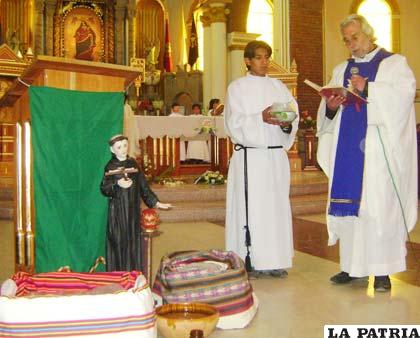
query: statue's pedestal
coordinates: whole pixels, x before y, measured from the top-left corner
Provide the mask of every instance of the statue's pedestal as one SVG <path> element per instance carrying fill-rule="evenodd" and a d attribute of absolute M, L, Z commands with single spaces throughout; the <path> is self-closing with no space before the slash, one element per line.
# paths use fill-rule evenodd
<path fill-rule="evenodd" d="M 142 265 L 142 269 L 143 273 L 146 272 L 146 277 L 149 285 L 152 285 L 152 262 L 153 242 L 153 238 L 160 236 L 163 232 L 156 229 L 152 231 L 146 231 L 142 229 Z"/>

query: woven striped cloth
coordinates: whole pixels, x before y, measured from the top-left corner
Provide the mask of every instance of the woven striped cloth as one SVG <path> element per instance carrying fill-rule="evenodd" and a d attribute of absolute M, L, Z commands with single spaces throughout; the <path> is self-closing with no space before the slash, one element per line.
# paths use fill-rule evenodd
<path fill-rule="evenodd" d="M 116 271 L 118 272 L 90 273 L 56 272 L 31 275 L 22 271 L 12 276 L 18 287 L 17 297 L 0 296 L 0 337 L 67 337 L 71 336 L 88 337 L 114 338 L 119 337 L 156 338 L 157 334 L 156 319 L 152 294 L 145 277 L 139 271 Z M 91 293 L 97 289 L 100 293 Z"/>
<path fill-rule="evenodd" d="M 112 272 L 85 273 L 65 272 L 54 272 L 35 274 L 33 275 L 26 272 L 17 272 L 12 278 L 15 282 L 17 286 L 16 296 L 26 296 L 32 294 L 42 295 L 43 294 L 47 295 L 69 293 L 80 293 L 84 291 L 88 291 L 101 286 L 116 284 L 120 285 L 123 289 L 127 290 L 133 287 L 137 278 L 142 273 L 138 271 L 125 272 L 127 271 L 116 271 Z"/>
<path fill-rule="evenodd" d="M 123 335 L 126 337 L 141 337 L 142 331 L 149 330 L 151 331 L 142 337 L 152 338 L 155 337 L 155 325 L 156 317 L 155 312 L 135 316 L 78 320 L 72 320 L 36 322 L 8 323 L 0 322 L 0 337 L 22 337 L 26 338 L 33 337 L 64 337 L 75 336 L 90 337 L 100 335 L 100 337 L 114 337 L 118 335 Z"/>
<path fill-rule="evenodd" d="M 252 294 L 253 291 L 246 272 L 243 261 L 234 253 L 230 251 L 209 250 L 211 251 L 199 251 L 174 253 L 163 257 L 153 285 L 152 292 L 162 298 L 163 303 L 188 303 L 197 302 L 211 304 L 217 308 L 221 317 L 240 313 L 248 309 L 253 306 L 254 302 Z M 217 269 L 218 266 L 227 268 Z M 213 264 L 201 264 L 203 263 L 215 263 Z M 193 266 L 188 269 L 188 265 Z"/>

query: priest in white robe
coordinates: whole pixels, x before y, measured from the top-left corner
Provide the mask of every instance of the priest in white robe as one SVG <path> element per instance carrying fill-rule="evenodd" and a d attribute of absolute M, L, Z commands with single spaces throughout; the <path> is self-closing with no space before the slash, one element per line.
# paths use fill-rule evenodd
<path fill-rule="evenodd" d="M 318 161 L 324 171 L 329 178 L 329 196 L 327 208 L 327 223 L 329 235 L 329 245 L 334 245 L 339 238 L 341 272 L 331 278 L 332 282 L 336 284 L 348 283 L 357 278 L 371 275 L 375 276 L 374 287 L 376 291 L 389 291 L 392 286 L 388 275 L 406 270 L 405 260 L 407 233 L 414 228 L 417 217 L 417 156 L 414 102 L 416 83 L 412 72 L 403 56 L 386 52 L 374 44 L 373 29 L 363 17 L 358 15 L 351 15 L 341 23 L 341 32 L 345 43 L 352 55 L 351 59 L 337 66 L 334 70 L 330 85 L 344 86 L 348 83 L 362 96 L 366 97 L 368 103 L 358 107 L 353 107 L 345 103 L 345 97 L 333 96 L 322 99 L 318 113 Z M 350 163 L 345 161 L 354 156 Z M 353 176 L 360 168 L 360 174 Z M 351 191 L 360 184 L 356 191 Z"/>
<path fill-rule="evenodd" d="M 298 118 L 292 123 L 279 122 L 271 111 L 271 106 L 276 102 L 291 102 L 297 113 L 297 104 L 287 87 L 280 80 L 269 78 L 267 74 L 272 48 L 263 41 L 252 41 L 246 46 L 244 54 L 245 62 L 249 72 L 246 76 L 234 81 L 229 85 L 225 102 L 225 128 L 236 148 L 230 160 L 227 185 L 226 236 L 226 249 L 233 251 L 245 260 L 247 270 L 259 275 L 263 273 L 284 278 L 287 274 L 286 269 L 292 267 L 293 247 L 292 218 L 289 198 L 290 180 L 290 169 L 287 151 L 293 144 L 298 125 Z"/>

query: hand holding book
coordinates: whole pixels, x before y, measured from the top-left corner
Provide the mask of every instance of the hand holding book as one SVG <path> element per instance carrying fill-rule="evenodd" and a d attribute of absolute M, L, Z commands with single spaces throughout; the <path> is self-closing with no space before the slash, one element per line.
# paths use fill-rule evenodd
<path fill-rule="evenodd" d="M 304 83 L 316 90 L 317 90 L 319 94 L 327 99 L 332 96 L 340 96 L 344 98 L 343 105 L 352 104 L 361 105 L 369 102 L 350 88 L 346 88 L 342 86 L 326 86 L 322 87 L 306 79 Z"/>
<path fill-rule="evenodd" d="M 332 111 L 337 112 L 337 111 L 341 105 L 343 105 L 346 99 L 344 96 L 338 95 L 333 95 L 329 97 L 326 97 L 325 99 L 326 105 L 329 110 Z"/>

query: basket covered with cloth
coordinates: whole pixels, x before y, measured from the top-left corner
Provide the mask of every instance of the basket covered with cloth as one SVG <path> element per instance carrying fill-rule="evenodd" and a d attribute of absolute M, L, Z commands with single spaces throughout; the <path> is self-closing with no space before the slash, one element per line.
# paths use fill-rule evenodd
<path fill-rule="evenodd" d="M 139 271 L 116 271 L 112 272 L 87 273 L 61 272 L 42 273 L 33 275 L 25 272 L 19 272 L 3 283 L 1 287 L 0 304 L 0 336 L 13 337 L 91 337 L 99 335 L 103 337 L 128 337 L 153 338 L 157 337 L 156 320 L 153 298 L 149 287 L 144 276 Z"/>
<path fill-rule="evenodd" d="M 213 305 L 218 309 L 220 317 L 217 327 L 223 329 L 243 328 L 248 325 L 256 313 L 258 306 L 258 300 L 254 293 L 242 260 L 234 253 L 230 251 L 210 250 L 205 251 L 177 252 L 164 256 L 161 261 L 152 290 L 153 295 L 159 304 L 172 303 L 205 303 Z"/>

